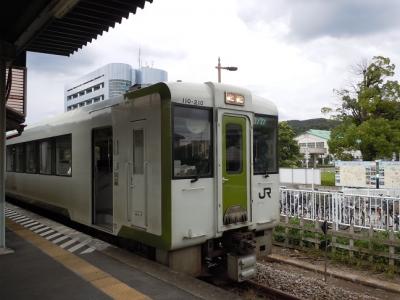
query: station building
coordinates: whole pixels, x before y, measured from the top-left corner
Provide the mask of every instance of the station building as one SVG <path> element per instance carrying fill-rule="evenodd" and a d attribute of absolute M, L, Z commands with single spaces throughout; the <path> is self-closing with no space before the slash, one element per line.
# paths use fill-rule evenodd
<path fill-rule="evenodd" d="M 159 82 L 168 80 L 168 75 L 166 71 L 148 67 L 142 67 L 139 69 L 134 69 L 131 65 L 122 63 L 110 63 L 94 71 L 89 73 L 70 83 L 66 84 L 64 92 L 64 110 L 68 111 L 120 95 L 126 92 L 130 87 L 134 86 L 139 88 Z"/>
<path fill-rule="evenodd" d="M 321 158 L 323 164 L 324 164 L 329 155 L 329 150 L 328 141 L 330 137 L 330 131 L 322 130 L 311 129 L 306 132 L 296 137 L 295 140 L 297 141 L 300 148 L 300 153 L 304 155 L 304 161 L 311 161 L 312 165 L 315 167 L 319 158 Z"/>

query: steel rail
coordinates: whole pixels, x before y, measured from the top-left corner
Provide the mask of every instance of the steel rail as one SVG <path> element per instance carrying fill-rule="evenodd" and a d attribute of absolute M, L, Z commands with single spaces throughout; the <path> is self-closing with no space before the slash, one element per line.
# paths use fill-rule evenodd
<path fill-rule="evenodd" d="M 267 296 L 271 296 L 271 299 L 293 300 L 303 300 L 303 298 L 298 297 L 278 289 L 273 288 L 265 285 L 260 284 L 252 280 L 247 280 L 246 283 L 256 289 L 266 294 Z"/>

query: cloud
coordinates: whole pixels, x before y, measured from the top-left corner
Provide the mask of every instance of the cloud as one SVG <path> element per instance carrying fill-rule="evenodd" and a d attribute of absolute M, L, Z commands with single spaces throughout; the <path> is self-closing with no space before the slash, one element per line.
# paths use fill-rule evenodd
<path fill-rule="evenodd" d="M 138 67 L 138 51 L 140 47 L 142 64 L 166 70 L 170 81 L 200 82 L 217 81 L 216 63 L 219 55 L 224 66 L 238 66 L 238 72 L 222 72 L 222 81 L 247 88 L 259 95 L 272 100 L 277 104 L 281 119 L 306 119 L 321 116 L 320 107 L 332 105 L 336 100 L 332 90 L 346 87 L 349 81 L 351 65 L 355 65 L 362 59 L 370 59 L 376 55 L 388 56 L 395 64 L 400 62 L 400 31 L 392 24 L 397 19 L 389 17 L 400 7 L 393 1 L 365 1 L 273 0 L 248 0 L 244 1 L 220 0 L 171 0 L 167 1 L 155 1 L 136 13 L 69 57 L 60 57 L 41 54 L 28 54 L 28 123 L 36 122 L 45 116 L 62 112 L 64 84 L 71 81 L 108 63 L 119 62 Z M 360 24 L 365 18 L 369 23 L 362 28 Z"/>
<path fill-rule="evenodd" d="M 279 20 L 285 20 L 289 29 L 288 36 L 297 40 L 310 40 L 322 37 L 330 37 L 343 38 L 368 35 L 395 29 L 400 25 L 400 20 L 397 15 L 400 9 L 400 2 L 396 0 L 385 0 L 381 1 L 369 0 L 338 0 L 334 1 L 318 0 L 271 0 L 267 1 L 259 0 L 251 0 L 244 3 L 240 14 L 241 18 L 249 25 L 253 25 L 257 22 L 273 23 Z"/>

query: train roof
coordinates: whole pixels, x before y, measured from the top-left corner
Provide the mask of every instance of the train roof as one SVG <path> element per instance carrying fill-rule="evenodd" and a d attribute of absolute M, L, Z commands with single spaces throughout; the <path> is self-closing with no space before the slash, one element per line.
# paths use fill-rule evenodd
<path fill-rule="evenodd" d="M 156 84 L 137 91 L 128 92 L 125 96 L 127 98 L 135 98 L 145 93 L 150 95 L 150 90 L 154 89 L 162 90 L 169 95 L 166 97 L 168 97 L 175 102 L 181 102 L 183 98 L 191 98 L 194 94 L 196 98 L 205 100 L 209 107 L 221 107 L 240 110 L 245 110 L 263 114 L 274 115 L 278 115 L 278 111 L 276 105 L 271 101 L 265 98 L 256 95 L 249 90 L 245 88 L 227 84 L 211 82 L 200 83 L 180 82 L 166 82 Z M 245 96 L 246 102 L 244 106 L 238 107 L 226 105 L 224 101 L 226 92 L 231 92 L 240 94 Z"/>
<path fill-rule="evenodd" d="M 219 105 L 212 100 L 217 96 L 220 96 L 227 91 L 239 93 L 245 95 L 249 103 L 244 107 L 233 107 L 237 109 L 243 109 L 257 113 L 271 115 L 277 115 L 278 111 L 276 105 L 271 101 L 261 97 L 254 95 L 247 89 L 231 85 L 211 82 L 201 83 L 177 82 L 162 82 L 137 90 L 127 92 L 124 96 L 119 96 L 63 113 L 57 115 L 43 120 L 37 123 L 30 125 L 25 128 L 25 132 L 32 134 L 40 138 L 41 132 L 45 133 L 51 130 L 52 127 L 81 121 L 101 113 L 108 113 L 112 107 L 116 106 L 126 101 L 155 93 L 159 93 L 166 98 L 170 98 L 172 101 L 179 102 L 181 98 L 188 97 L 195 97 L 203 99 L 208 99 L 211 107 Z M 22 137 L 15 138 L 9 143 L 24 141 L 23 134 Z"/>

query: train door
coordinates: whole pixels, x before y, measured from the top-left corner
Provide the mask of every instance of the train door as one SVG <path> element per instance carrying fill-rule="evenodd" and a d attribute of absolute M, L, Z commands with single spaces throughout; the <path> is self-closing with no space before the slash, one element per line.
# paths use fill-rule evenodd
<path fill-rule="evenodd" d="M 247 222 L 249 218 L 249 174 L 250 170 L 249 165 L 249 137 L 248 133 L 249 127 L 249 122 L 247 117 L 243 115 L 223 114 L 222 117 L 221 147 L 222 185 L 222 221 L 224 226 Z"/>
<path fill-rule="evenodd" d="M 129 182 L 128 193 L 128 218 L 132 225 L 142 228 L 146 228 L 146 217 L 147 211 L 146 207 L 147 199 L 147 172 L 146 151 L 145 147 L 146 143 L 145 121 L 137 121 L 132 124 L 130 134 L 131 144 L 130 151 L 129 174 L 128 178 Z"/>
<path fill-rule="evenodd" d="M 112 181 L 113 171 L 113 142 L 112 127 L 106 127 L 104 128 L 94 129 L 92 133 L 92 186 L 93 196 L 92 200 L 93 218 L 93 224 L 112 231 L 113 219 L 113 185 Z"/>

